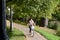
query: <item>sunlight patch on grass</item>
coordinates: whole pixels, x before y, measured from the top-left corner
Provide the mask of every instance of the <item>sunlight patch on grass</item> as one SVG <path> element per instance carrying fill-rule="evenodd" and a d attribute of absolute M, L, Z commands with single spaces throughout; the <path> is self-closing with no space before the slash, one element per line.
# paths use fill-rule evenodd
<path fill-rule="evenodd" d="M 8 31 L 7 31 L 9 39 L 10 40 L 25 40 L 25 36 L 23 32 L 16 29 L 13 30 L 15 31 L 10 32 L 9 33 L 9 28 L 7 28 Z"/>

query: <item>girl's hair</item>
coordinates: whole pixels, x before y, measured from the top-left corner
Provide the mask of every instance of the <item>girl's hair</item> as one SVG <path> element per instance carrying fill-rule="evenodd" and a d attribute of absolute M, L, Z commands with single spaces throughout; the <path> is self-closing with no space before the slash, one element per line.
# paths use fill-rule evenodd
<path fill-rule="evenodd" d="M 28 20 L 28 23 L 31 19 L 30 17 Z"/>

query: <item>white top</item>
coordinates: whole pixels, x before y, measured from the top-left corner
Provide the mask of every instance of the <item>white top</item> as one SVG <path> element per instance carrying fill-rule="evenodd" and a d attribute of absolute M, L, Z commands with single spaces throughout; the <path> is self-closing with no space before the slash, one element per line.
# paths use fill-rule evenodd
<path fill-rule="evenodd" d="M 32 26 L 34 25 L 34 21 L 32 19 L 29 21 L 29 25 L 33 25 Z"/>

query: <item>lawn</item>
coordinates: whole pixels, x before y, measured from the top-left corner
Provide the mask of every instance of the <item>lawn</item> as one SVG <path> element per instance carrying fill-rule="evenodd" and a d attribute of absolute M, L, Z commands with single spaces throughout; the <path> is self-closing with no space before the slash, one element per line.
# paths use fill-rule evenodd
<path fill-rule="evenodd" d="M 14 31 L 12 32 L 9 31 L 9 28 L 7 28 L 7 32 L 8 34 L 9 40 L 26 40 L 25 36 L 23 32 L 18 30 L 14 28 Z"/>
<path fill-rule="evenodd" d="M 57 36 L 52 34 L 53 33 L 50 33 L 38 27 L 35 27 L 35 31 L 36 31 L 42 35 L 49 40 L 60 40 L 60 37 Z"/>

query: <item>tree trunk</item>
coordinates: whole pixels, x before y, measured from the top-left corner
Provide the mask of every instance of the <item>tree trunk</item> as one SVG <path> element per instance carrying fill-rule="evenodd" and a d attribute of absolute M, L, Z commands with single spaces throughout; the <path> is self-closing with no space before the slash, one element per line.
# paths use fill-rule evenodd
<path fill-rule="evenodd" d="M 0 8 L 0 40 L 8 40 L 8 37 L 6 31 L 6 0 L 0 0 L 0 5 L 1 5 Z M 2 3 L 3 4 L 1 4 L 1 3 Z M 1 12 L 1 10 L 2 10 L 2 11 Z M 2 15 L 2 16 L 1 17 L 1 15 Z M 1 26 L 1 24 L 2 24 L 2 25 Z"/>
<path fill-rule="evenodd" d="M 48 18 L 45 18 L 45 27 L 49 26 L 48 25 Z"/>
<path fill-rule="evenodd" d="M 12 8 L 10 3 L 10 32 L 12 32 Z"/>
<path fill-rule="evenodd" d="M 41 17 L 40 26 L 44 27 L 45 25 L 45 18 Z"/>

